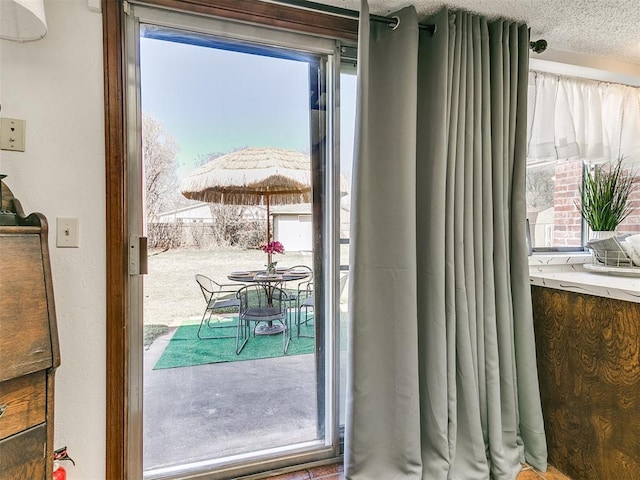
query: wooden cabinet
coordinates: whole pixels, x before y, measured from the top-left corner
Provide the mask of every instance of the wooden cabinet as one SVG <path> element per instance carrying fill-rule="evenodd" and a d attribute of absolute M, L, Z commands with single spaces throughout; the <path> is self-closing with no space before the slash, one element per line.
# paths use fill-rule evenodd
<path fill-rule="evenodd" d="M 640 480 L 640 418 L 638 414 L 640 406 L 640 304 L 614 299 L 534 286 L 532 292 L 538 368 L 543 413 L 548 447 L 549 463 L 574 480 Z"/>
<path fill-rule="evenodd" d="M 48 480 L 52 477 L 54 373 L 60 361 L 48 247 L 48 231 L 46 219 L 40 214 L 24 215 L 18 201 L 12 199 L 8 205 L 15 216 L 5 216 L 0 228 L 0 480 Z"/>

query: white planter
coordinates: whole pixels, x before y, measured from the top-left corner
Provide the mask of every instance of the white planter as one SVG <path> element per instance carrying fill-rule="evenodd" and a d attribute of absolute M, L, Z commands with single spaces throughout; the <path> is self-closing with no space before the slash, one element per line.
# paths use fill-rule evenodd
<path fill-rule="evenodd" d="M 592 231 L 590 235 L 590 240 L 598 240 L 605 239 L 617 236 L 617 232 L 615 231 Z"/>

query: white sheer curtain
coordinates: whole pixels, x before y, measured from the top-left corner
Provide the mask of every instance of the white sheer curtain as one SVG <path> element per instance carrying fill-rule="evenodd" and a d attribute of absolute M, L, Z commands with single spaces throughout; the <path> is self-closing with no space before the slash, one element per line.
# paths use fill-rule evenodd
<path fill-rule="evenodd" d="M 640 161 L 640 88 L 591 80 L 560 76 L 531 70 L 529 75 L 528 116 L 528 133 L 527 156 L 530 162 L 542 160 L 572 158 L 579 157 L 588 161 L 603 161 L 623 156 L 632 161 Z"/>

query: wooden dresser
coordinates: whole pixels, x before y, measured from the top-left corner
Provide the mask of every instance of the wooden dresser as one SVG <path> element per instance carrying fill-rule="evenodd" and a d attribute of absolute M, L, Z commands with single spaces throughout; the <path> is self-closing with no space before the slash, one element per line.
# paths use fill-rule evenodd
<path fill-rule="evenodd" d="M 4 201 L 2 207 L 12 211 L 16 216 L 1 215 L 0 224 L 0 480 L 48 480 L 52 478 L 54 373 L 60 361 L 48 246 L 48 229 L 45 216 L 35 213 L 25 217 L 18 200 Z"/>

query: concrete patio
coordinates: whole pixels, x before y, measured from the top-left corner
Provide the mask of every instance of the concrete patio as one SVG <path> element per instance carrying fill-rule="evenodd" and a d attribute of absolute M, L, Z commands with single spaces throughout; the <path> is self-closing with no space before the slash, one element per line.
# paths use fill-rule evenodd
<path fill-rule="evenodd" d="M 144 355 L 144 465 L 146 470 L 207 460 L 316 439 L 316 394 L 314 356 L 310 354 L 157 370 L 153 370 L 153 366 L 168 343 L 175 329 L 156 339 Z"/>

